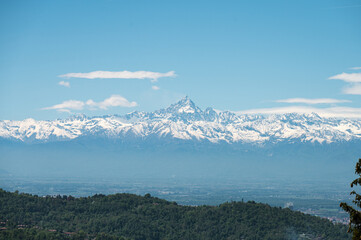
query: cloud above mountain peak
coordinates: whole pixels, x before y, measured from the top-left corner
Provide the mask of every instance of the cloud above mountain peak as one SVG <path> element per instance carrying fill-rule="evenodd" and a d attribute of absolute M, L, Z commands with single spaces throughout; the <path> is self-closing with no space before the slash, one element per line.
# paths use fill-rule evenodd
<path fill-rule="evenodd" d="M 175 77 L 176 75 L 174 71 L 170 71 L 165 73 L 154 72 L 148 71 L 137 71 L 133 72 L 129 71 L 92 71 L 94 72 L 82 73 L 69 73 L 61 75 L 58 77 L 67 78 L 75 78 L 96 79 L 151 79 L 152 82 L 156 82 L 159 78 L 168 77 Z"/>
<path fill-rule="evenodd" d="M 329 79 L 334 80 L 340 80 L 351 83 L 357 83 L 361 82 L 361 73 L 346 73 L 342 72 L 344 73 L 339 74 L 329 77 Z"/>
<path fill-rule="evenodd" d="M 73 110 L 82 110 L 86 108 L 90 110 L 106 110 L 110 107 L 133 107 L 137 106 L 137 103 L 133 101 L 133 102 L 128 101 L 127 99 L 119 95 L 113 95 L 108 98 L 104 100 L 99 102 L 95 102 L 94 100 L 90 99 L 85 102 L 76 100 L 68 100 L 58 104 L 48 107 L 42 108 L 42 110 L 56 110 L 62 112 L 70 112 Z"/>
<path fill-rule="evenodd" d="M 355 95 L 361 95 L 361 73 L 344 73 L 343 71 L 343 73 L 332 76 L 329 79 L 341 80 L 348 83 L 349 85 L 343 88 L 342 93 L 346 94 Z M 357 70 L 361 69 L 361 68 L 357 67 L 354 67 L 353 70 Z"/>
<path fill-rule="evenodd" d="M 328 104 L 341 103 L 352 102 L 348 100 L 343 100 L 328 98 L 306 99 L 308 98 L 290 98 L 288 99 L 283 99 L 277 100 L 274 102 L 283 103 L 297 103 L 312 104 Z"/>

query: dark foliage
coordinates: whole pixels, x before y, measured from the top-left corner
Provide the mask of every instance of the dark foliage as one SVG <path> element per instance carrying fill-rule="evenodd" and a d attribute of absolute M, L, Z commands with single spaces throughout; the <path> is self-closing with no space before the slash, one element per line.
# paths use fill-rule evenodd
<path fill-rule="evenodd" d="M 357 240 L 361 239 L 361 212 L 346 203 L 342 202 L 340 205 L 344 210 L 350 214 L 350 218 L 349 231 L 353 233 L 353 237 L 352 238 L 353 240 Z M 361 159 L 358 159 L 360 160 L 356 163 L 355 172 L 359 177 L 360 178 L 355 179 L 351 184 L 351 188 L 355 187 L 353 186 L 361 185 Z M 361 195 L 356 193 L 356 191 L 352 191 L 349 195 L 355 195 L 355 200 L 353 200 L 353 202 L 357 207 L 359 209 L 361 208 Z"/>
<path fill-rule="evenodd" d="M 118 194 L 105 196 L 100 194 L 91 197 L 75 198 L 71 196 L 41 197 L 24 194 L 6 192 L 0 189 L 0 220 L 6 230 L 0 230 L 0 239 L 122 239 L 218 239 L 303 239 L 328 239 L 350 239 L 345 226 L 333 224 L 327 220 L 293 211 L 253 202 L 237 202 L 225 203 L 218 206 L 203 206 L 195 207 L 178 205 L 174 202 L 167 201 L 152 197 L 148 194 L 143 197 L 130 194 Z"/>

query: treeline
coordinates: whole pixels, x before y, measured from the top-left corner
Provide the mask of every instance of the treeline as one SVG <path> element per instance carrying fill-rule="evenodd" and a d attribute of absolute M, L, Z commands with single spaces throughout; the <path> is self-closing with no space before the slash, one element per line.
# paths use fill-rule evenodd
<path fill-rule="evenodd" d="M 82 240 L 90 238 L 100 240 L 126 240 L 126 238 L 120 236 L 103 233 L 93 234 L 89 235 L 82 231 L 75 233 L 57 232 L 46 230 L 42 230 L 34 228 L 28 228 L 24 229 L 17 229 L 1 230 L 0 235 L 0 239 L 3 240 L 19 239 L 24 240 L 70 240 L 68 239 L 75 240 Z"/>
<path fill-rule="evenodd" d="M 89 197 L 75 198 L 71 196 L 41 197 L 16 192 L 12 193 L 0 189 L 0 239 L 132 239 L 136 240 L 147 239 L 270 239 L 323 239 L 334 240 L 350 239 L 346 226 L 333 224 L 327 220 L 297 212 L 254 202 L 237 202 L 225 203 L 218 206 L 201 206 L 197 207 L 181 206 L 175 203 L 152 197 L 148 193 L 144 197 L 130 194 L 116 194 L 107 196 L 99 194 Z"/>

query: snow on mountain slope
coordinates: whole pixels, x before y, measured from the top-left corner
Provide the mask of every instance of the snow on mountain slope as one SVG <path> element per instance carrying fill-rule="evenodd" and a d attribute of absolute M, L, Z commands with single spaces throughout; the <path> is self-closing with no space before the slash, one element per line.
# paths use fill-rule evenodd
<path fill-rule="evenodd" d="M 14 121 L 8 120 L 0 121 L 0 138 L 30 142 L 43 142 L 75 139 L 81 136 L 103 137 L 108 138 L 121 138 L 125 140 L 130 136 L 144 139 L 148 137 L 171 138 L 187 140 L 209 141 L 214 143 L 224 141 L 230 143 L 238 142 L 243 143 L 257 143 L 290 141 L 330 143 L 340 141 L 349 141 L 361 138 L 361 120 L 349 119 L 322 118 L 316 114 L 298 114 L 294 113 L 263 116 L 265 115 L 240 115 L 227 111 L 214 111 L 211 107 L 203 111 L 186 97 L 167 108 L 148 113 L 144 112 L 134 112 L 121 116 L 114 115 L 99 117 L 74 116 L 64 120 L 44 121 L 36 121 L 32 119 L 28 119 L 21 121 Z"/>

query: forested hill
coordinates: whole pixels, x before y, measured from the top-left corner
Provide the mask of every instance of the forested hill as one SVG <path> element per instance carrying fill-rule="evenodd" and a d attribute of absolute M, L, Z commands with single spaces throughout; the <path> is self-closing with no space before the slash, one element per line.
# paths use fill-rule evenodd
<path fill-rule="evenodd" d="M 70 196 L 42 197 L 20 193 L 11 193 L 0 189 L 0 239 L 95 239 L 155 239 L 283 239 L 350 239 L 350 235 L 346 234 L 347 226 L 333 224 L 327 220 L 293 211 L 253 202 L 237 202 L 225 203 L 218 206 L 182 206 L 175 203 L 152 197 L 148 194 L 143 197 L 131 194 L 95 195 L 91 197 L 75 198 Z"/>

